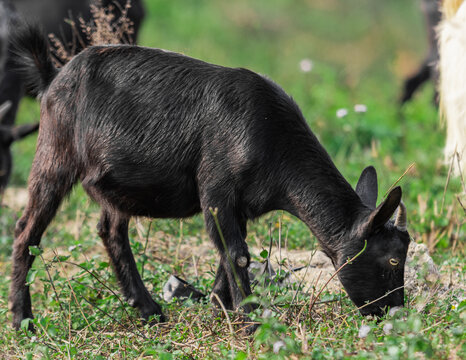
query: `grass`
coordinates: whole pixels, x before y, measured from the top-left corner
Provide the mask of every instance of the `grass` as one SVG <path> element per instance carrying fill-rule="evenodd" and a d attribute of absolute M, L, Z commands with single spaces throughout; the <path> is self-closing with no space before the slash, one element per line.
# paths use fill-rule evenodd
<path fill-rule="evenodd" d="M 343 0 L 207 1 L 177 1 L 147 0 L 148 15 L 143 26 L 140 42 L 145 45 L 168 49 L 227 66 L 246 67 L 270 77 L 294 97 L 312 128 L 331 155 L 340 170 L 353 186 L 364 166 L 375 165 L 379 175 L 379 201 L 411 164 L 415 164 L 400 181 L 408 211 L 409 229 L 413 240 L 427 245 L 435 262 L 452 285 L 427 299 L 407 293 L 407 307 L 394 316 L 377 321 L 361 317 L 345 294 L 324 291 L 310 311 L 310 305 L 314 299 L 296 284 L 285 288 L 259 285 L 254 289 L 255 298 L 263 307 L 251 316 L 262 324 L 254 335 L 247 337 L 235 333 L 238 314 L 217 312 L 209 302 L 165 302 L 161 298 L 163 284 L 173 272 L 188 280 L 204 293 L 210 293 L 216 267 L 216 256 L 203 227 L 203 219 L 199 216 L 183 220 L 145 220 L 131 223 L 130 236 L 135 257 L 146 284 L 169 318 L 169 323 L 149 328 L 141 325 L 134 310 L 122 301 L 117 284 L 95 229 L 99 211 L 78 185 L 44 235 L 41 245 L 43 252 L 36 260 L 28 278 L 32 284 L 32 299 L 37 333 L 15 332 L 5 325 L 0 333 L 0 352 L 3 358 L 162 358 L 215 358 L 238 359 L 261 358 L 304 358 L 329 359 L 353 357 L 360 358 L 414 359 L 419 358 L 450 359 L 466 357 L 464 291 L 458 288 L 465 278 L 464 227 L 464 191 L 458 178 L 448 179 L 448 167 L 442 164 L 444 129 L 439 125 L 437 110 L 432 106 L 433 86 L 427 85 L 413 101 L 400 110 L 396 103 L 402 77 L 412 71 L 425 50 L 422 19 L 415 3 L 398 0 L 387 2 L 359 1 L 357 6 Z M 248 243 L 260 249 L 268 249 L 270 227 L 274 238 L 278 238 L 277 222 L 283 224 L 282 234 L 288 248 L 312 250 L 317 242 L 304 224 L 283 212 L 273 212 L 248 225 Z M 5 274 L 0 280 L 0 322 L 8 325 L 7 299 L 14 225 L 21 213 L 20 209 L 3 206 L 0 210 L 0 273 Z M 11 182 L 12 187 L 25 187 L 36 141 L 33 137 L 14 145 L 14 169 Z M 26 123 L 38 118 L 38 106 L 34 100 L 26 99 L 21 104 L 18 123 Z M 305 73 L 300 70 L 299 62 L 307 58 L 313 61 L 312 71 Z M 368 336 L 361 338 L 358 333 L 363 325 L 371 327 Z M 368 112 L 358 113 L 353 110 L 355 104 L 365 104 Z M 338 118 L 335 111 L 342 108 L 349 109 L 346 117 Z M 261 259 L 260 252 L 251 254 L 256 261 Z"/>

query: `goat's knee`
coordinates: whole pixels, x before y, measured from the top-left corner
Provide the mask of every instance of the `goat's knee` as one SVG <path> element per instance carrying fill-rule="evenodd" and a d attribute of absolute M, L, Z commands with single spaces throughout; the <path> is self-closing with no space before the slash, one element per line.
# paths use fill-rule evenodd
<path fill-rule="evenodd" d="M 230 260 L 229 258 L 225 259 L 228 261 L 232 260 L 231 261 L 235 266 L 236 267 L 241 269 L 245 269 L 249 266 L 250 262 L 250 256 L 249 251 L 246 244 L 245 243 L 243 244 L 236 244 L 232 248 L 228 250 Z"/>
<path fill-rule="evenodd" d="M 250 261 L 250 257 L 244 256 L 244 255 L 236 258 L 236 265 L 237 265 L 241 268 L 247 268 L 249 265 Z"/>

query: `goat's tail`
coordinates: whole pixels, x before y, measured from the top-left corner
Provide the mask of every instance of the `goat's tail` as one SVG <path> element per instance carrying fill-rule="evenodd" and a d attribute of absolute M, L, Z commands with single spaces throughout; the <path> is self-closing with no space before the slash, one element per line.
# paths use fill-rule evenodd
<path fill-rule="evenodd" d="M 17 71 L 25 82 L 26 88 L 31 95 L 40 97 L 50 84 L 58 72 L 52 61 L 47 39 L 45 34 L 39 26 L 30 24 L 20 26 L 12 32 L 10 40 Z"/>

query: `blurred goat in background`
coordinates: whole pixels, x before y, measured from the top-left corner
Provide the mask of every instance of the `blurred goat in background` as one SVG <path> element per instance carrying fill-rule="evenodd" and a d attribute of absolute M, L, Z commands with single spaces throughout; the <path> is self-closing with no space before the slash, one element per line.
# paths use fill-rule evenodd
<path fill-rule="evenodd" d="M 2 78 L 4 65 L 6 59 L 7 43 L 7 17 L 6 10 L 2 3 L 0 3 L 0 79 Z"/>
<path fill-rule="evenodd" d="M 446 144 L 444 152 L 446 161 L 452 165 L 455 173 L 463 176 L 466 175 L 466 5 L 463 0 L 443 0 L 443 19 L 438 29 L 440 61 L 439 60 L 440 80 L 439 88 L 440 98 L 441 115 L 446 121 L 447 133 Z"/>
<path fill-rule="evenodd" d="M 424 14 L 427 31 L 429 49 L 426 57 L 416 72 L 404 81 L 403 90 L 400 100 L 401 105 L 410 100 L 423 83 L 431 79 L 437 88 L 439 74 L 438 73 L 438 63 L 439 55 L 436 29 L 441 19 L 441 12 L 440 8 L 441 4 L 441 0 L 423 0 L 422 5 L 422 9 Z M 434 101 L 438 105 L 438 95 L 436 90 Z"/>
<path fill-rule="evenodd" d="M 20 100 L 24 95 L 29 93 L 24 84 L 24 80 L 15 70 L 15 65 L 12 60 L 11 46 L 8 42 L 8 33 L 10 29 L 14 29 L 21 20 L 40 25 L 49 35 L 50 48 L 53 55 L 55 66 L 60 67 L 87 46 L 107 43 L 132 43 L 136 41 L 140 25 L 144 17 L 145 13 L 142 0 L 16 0 L 0 0 L 0 195 L 4 190 L 10 178 L 12 164 L 11 149 L 12 143 L 36 131 L 38 127 L 38 123 L 19 126 L 14 126 L 17 111 Z"/>
<path fill-rule="evenodd" d="M 13 142 L 20 139 L 37 130 L 39 124 L 32 124 L 15 127 L 7 125 L 4 121 L 8 119 L 8 113 L 11 112 L 12 102 L 8 99 L 3 99 L 0 94 L 0 193 L 4 188 L 8 180 L 11 170 L 11 158 L 10 147 Z M 6 94 L 12 89 L 8 86 L 3 86 L 4 81 L 7 70 L 9 53 L 8 52 L 8 22 L 14 14 L 12 12 L 11 4 L 0 2 L 0 84 L 0 88 L 4 88 Z"/>

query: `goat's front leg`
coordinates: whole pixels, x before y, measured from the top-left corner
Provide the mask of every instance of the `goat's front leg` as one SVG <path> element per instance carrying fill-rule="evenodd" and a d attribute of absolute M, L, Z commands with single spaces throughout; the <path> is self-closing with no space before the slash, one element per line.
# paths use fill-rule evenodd
<path fill-rule="evenodd" d="M 233 306 L 232 297 L 230 291 L 229 283 L 225 268 L 223 265 L 222 261 L 220 261 L 213 287 L 212 293 L 216 295 L 212 297 L 212 302 L 216 305 L 220 306 L 219 301 L 221 302 L 224 307 L 228 310 L 233 310 Z"/>
<path fill-rule="evenodd" d="M 242 305 L 243 300 L 251 294 L 250 282 L 248 272 L 248 266 L 250 262 L 250 255 L 245 241 L 246 233 L 246 220 L 235 215 L 233 211 L 220 209 L 217 213 L 217 217 L 221 233 L 220 235 L 214 217 L 207 208 L 204 213 L 207 231 L 218 249 L 220 254 L 220 264 L 214 285 L 213 291 L 220 299 L 224 304 L 226 308 L 239 309 L 247 313 L 253 310 L 254 306 L 251 304 Z M 213 297 L 214 303 L 217 298 Z"/>
<path fill-rule="evenodd" d="M 165 318 L 159 305 L 152 298 L 150 294 L 144 285 L 139 273 L 130 247 L 128 235 L 128 226 L 129 218 L 113 210 L 109 211 L 103 209 L 98 227 L 99 235 L 102 239 L 110 258 L 124 297 L 132 307 L 138 308 L 143 319 L 148 320 L 150 316 L 157 315 L 160 322 L 164 322 Z"/>

